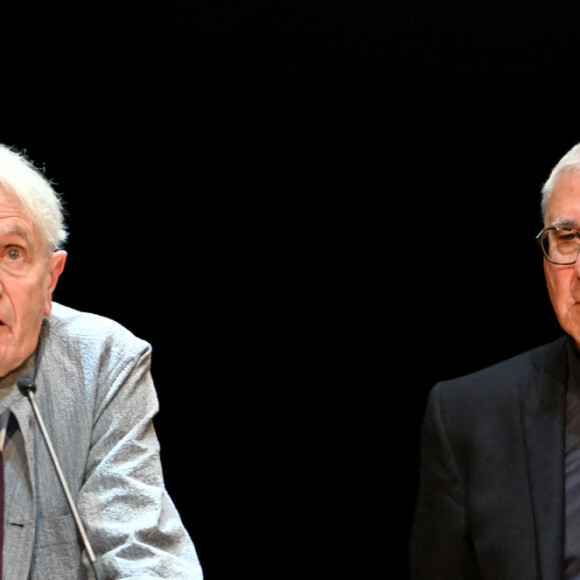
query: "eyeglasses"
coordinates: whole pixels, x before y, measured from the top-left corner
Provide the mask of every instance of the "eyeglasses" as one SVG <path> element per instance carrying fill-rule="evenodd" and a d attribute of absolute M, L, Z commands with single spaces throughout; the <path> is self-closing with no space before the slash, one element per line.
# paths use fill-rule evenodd
<path fill-rule="evenodd" d="M 542 229 L 536 238 L 542 250 L 544 255 L 549 262 L 559 265 L 571 265 L 576 262 L 580 251 L 580 231 L 572 228 L 558 227 L 547 227 Z"/>

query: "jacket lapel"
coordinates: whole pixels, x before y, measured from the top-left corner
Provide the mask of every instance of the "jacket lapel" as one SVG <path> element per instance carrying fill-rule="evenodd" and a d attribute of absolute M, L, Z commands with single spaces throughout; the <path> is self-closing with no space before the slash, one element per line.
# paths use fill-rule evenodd
<path fill-rule="evenodd" d="M 564 453 L 567 371 L 568 367 L 566 345 L 566 340 L 560 340 L 535 353 L 533 376 L 520 389 L 520 401 L 530 489 L 535 525 L 536 546 L 539 560 L 540 577 L 544 580 L 557 580 L 562 578 L 564 550 L 564 498 Z"/>

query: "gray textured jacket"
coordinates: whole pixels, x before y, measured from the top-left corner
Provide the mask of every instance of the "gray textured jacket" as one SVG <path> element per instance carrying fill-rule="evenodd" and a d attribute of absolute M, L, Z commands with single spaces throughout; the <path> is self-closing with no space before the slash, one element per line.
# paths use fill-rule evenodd
<path fill-rule="evenodd" d="M 164 487 L 157 440 L 152 423 L 158 404 L 150 373 L 150 346 L 113 321 L 54 304 L 52 314 L 45 320 L 38 353 L 30 369 L 19 368 L 6 378 L 15 384 L 20 375 L 29 370 L 35 375 L 37 401 L 96 556 L 99 579 L 201 579 L 202 575 L 194 547 Z M 9 408 L 11 414 L 4 449 L 5 489 L 4 539 L 3 555 L 4 580 L 47 579 L 81 579 L 92 575 L 83 562 L 81 542 L 28 400 L 15 387 L 0 403 L 0 413 Z"/>

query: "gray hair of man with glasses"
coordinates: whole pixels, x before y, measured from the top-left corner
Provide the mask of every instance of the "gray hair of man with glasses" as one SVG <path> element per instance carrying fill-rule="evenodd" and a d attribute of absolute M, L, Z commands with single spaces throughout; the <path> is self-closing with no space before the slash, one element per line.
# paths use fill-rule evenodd
<path fill-rule="evenodd" d="M 62 248 L 68 236 L 65 224 L 61 199 L 52 186 L 48 179 L 23 155 L 4 145 L 0 144 L 0 187 L 8 194 L 12 196 L 20 203 L 35 225 L 40 229 L 49 253 Z"/>
<path fill-rule="evenodd" d="M 555 185 L 562 175 L 568 172 L 576 172 L 580 173 L 580 143 L 570 149 L 560 160 L 552 170 L 549 177 L 543 186 L 542 191 L 542 198 L 541 203 L 542 217 L 544 218 L 546 214 L 547 205 Z"/>

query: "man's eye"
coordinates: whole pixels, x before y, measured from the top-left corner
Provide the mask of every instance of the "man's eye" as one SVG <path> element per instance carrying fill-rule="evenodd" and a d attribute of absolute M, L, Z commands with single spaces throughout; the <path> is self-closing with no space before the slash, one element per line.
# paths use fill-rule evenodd
<path fill-rule="evenodd" d="M 556 236 L 556 241 L 560 243 L 563 242 L 567 242 L 578 241 L 580 238 L 580 236 L 578 232 L 558 232 Z"/>
<path fill-rule="evenodd" d="M 13 247 L 14 248 L 9 248 L 7 251 L 7 256 L 9 260 L 16 260 L 20 258 L 21 257 L 21 253 L 20 249 Z"/>

